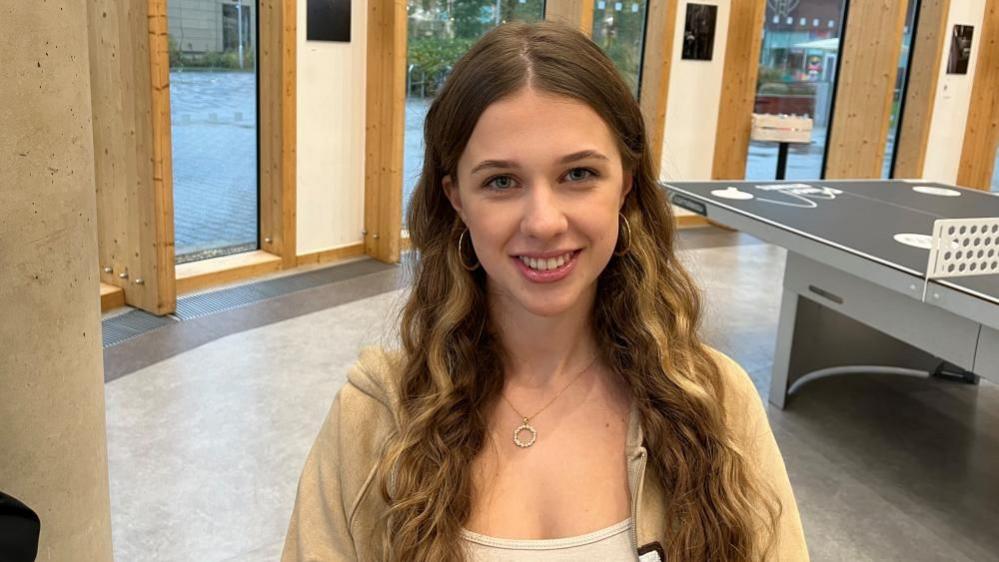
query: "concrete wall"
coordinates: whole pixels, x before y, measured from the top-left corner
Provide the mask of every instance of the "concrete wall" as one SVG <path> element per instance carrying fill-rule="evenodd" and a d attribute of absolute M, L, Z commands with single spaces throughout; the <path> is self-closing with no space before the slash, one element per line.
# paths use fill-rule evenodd
<path fill-rule="evenodd" d="M 112 558 L 98 275 L 94 162 L 86 4 L 78 0 L 50 0 L 46 2 L 3 2 L 0 6 L 0 120 L 0 288 L 0 489 L 32 507 L 42 520 L 38 561 L 108 561 Z"/>
<path fill-rule="evenodd" d="M 699 0 L 695 2 L 718 5 L 713 56 L 711 61 L 685 60 L 681 59 L 687 0 L 679 0 L 678 5 L 669 86 L 660 179 L 711 180 L 718 115 L 718 107 L 720 102 L 730 7 L 730 0 Z"/>
<path fill-rule="evenodd" d="M 298 54 L 297 97 L 298 130 L 297 135 L 297 253 L 301 255 L 361 242 L 364 212 L 365 98 L 367 3 L 361 0 L 351 2 L 351 43 L 306 41 L 307 0 L 298 0 L 297 13 Z"/>

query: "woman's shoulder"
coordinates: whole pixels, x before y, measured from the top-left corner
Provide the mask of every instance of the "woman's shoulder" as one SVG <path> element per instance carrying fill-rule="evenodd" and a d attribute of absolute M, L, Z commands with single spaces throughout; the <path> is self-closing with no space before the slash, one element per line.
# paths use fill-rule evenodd
<path fill-rule="evenodd" d="M 395 410 L 398 402 L 399 375 L 404 363 L 402 351 L 378 346 L 366 346 L 360 350 L 357 361 L 351 366 L 347 373 L 347 383 L 369 398 L 379 403 L 390 410 Z"/>
<path fill-rule="evenodd" d="M 751 391 L 756 393 L 754 384 L 745 369 L 735 360 L 725 353 L 715 348 L 705 344 L 703 348 L 714 361 L 718 368 L 725 384 L 727 390 L 731 389 L 741 394 Z"/>
<path fill-rule="evenodd" d="M 396 428 L 395 374 L 401 362 L 401 354 L 378 347 L 366 347 L 361 350 L 357 359 L 347 372 L 347 381 L 339 390 L 333 399 L 327 416 L 317 440 L 317 453 L 321 458 L 334 459 L 339 468 L 348 497 L 357 497 L 353 494 L 363 493 L 367 476 L 380 458 L 381 450 L 388 437 Z"/>
<path fill-rule="evenodd" d="M 380 347 L 370 346 L 361 349 L 357 359 L 347 370 L 345 383 L 338 392 L 331 407 L 335 407 L 339 425 L 354 435 L 353 444 L 366 443 L 365 450 L 368 454 L 397 427 L 399 372 L 402 365 L 402 356 L 400 352 Z"/>
<path fill-rule="evenodd" d="M 728 355 L 710 346 L 704 345 L 705 349 L 718 367 L 724 391 L 724 405 L 726 413 L 726 418 L 730 427 L 745 427 L 748 422 L 757 422 L 761 415 L 765 416 L 765 412 L 761 397 L 748 373 L 740 364 Z"/>

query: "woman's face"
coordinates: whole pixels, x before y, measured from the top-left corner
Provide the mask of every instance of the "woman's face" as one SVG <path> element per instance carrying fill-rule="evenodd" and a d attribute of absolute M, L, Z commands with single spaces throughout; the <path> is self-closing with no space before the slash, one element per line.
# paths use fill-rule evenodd
<path fill-rule="evenodd" d="M 526 89 L 490 105 L 479 119 L 458 164 L 457 185 L 449 175 L 443 179 L 443 188 L 468 230 L 472 246 L 487 275 L 489 296 L 499 298 L 501 306 L 518 306 L 538 316 L 554 316 L 592 301 L 598 277 L 613 255 L 618 235 L 618 213 L 631 186 L 631 175 L 624 172 L 613 133 L 596 112 L 583 102 Z"/>

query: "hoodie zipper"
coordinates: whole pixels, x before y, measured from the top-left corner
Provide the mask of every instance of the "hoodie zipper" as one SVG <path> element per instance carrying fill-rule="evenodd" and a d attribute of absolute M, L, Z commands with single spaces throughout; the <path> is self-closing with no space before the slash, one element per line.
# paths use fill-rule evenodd
<path fill-rule="evenodd" d="M 645 447 L 639 447 L 637 451 L 637 477 L 632 476 L 631 480 L 634 484 L 632 491 L 632 501 L 631 510 L 632 520 L 631 537 L 632 549 L 637 559 L 638 553 L 638 506 L 643 488 L 644 474 L 646 466 L 646 456 L 647 452 Z M 632 469 L 629 465 L 629 473 L 632 474 Z M 636 461 L 633 457 L 631 464 Z"/>

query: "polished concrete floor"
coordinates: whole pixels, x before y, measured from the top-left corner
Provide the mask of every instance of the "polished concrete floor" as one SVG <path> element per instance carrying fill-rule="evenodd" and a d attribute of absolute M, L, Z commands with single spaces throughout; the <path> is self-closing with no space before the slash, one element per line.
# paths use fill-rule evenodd
<path fill-rule="evenodd" d="M 113 374 L 106 387 L 114 546 L 116 561 L 255 561 L 278 560 L 302 463 L 332 399 L 362 344 L 392 341 L 392 321 L 405 296 L 400 268 L 391 268 L 151 332 L 106 351 L 106 368 Z M 785 459 L 813 560 L 999 561 L 999 387 L 987 382 L 974 386 L 896 376 L 854 376 L 818 380 L 804 387 L 783 411 L 770 408 L 770 422 Z M 745 366 L 765 398 L 768 389 L 785 252 L 741 234 L 706 228 L 682 233 L 683 258 L 702 284 L 707 300 L 705 338 Z"/>

